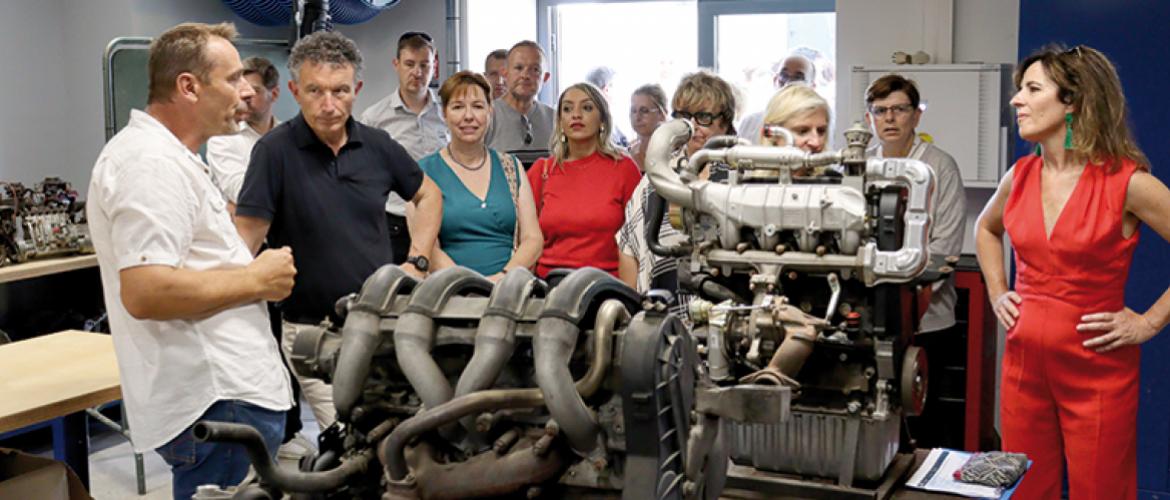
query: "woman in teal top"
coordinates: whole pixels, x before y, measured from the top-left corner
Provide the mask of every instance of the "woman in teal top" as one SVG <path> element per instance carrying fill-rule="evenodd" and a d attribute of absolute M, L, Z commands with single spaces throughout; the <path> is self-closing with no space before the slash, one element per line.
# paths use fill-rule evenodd
<path fill-rule="evenodd" d="M 518 267 L 531 268 L 539 257 L 543 244 L 533 197 L 521 164 L 514 157 L 502 155 L 485 147 L 484 138 L 491 117 L 490 86 L 480 74 L 462 70 L 448 78 L 439 91 L 445 120 L 450 131 L 451 142 L 437 152 L 420 160 L 419 165 L 425 174 L 437 184 L 443 194 L 443 217 L 438 242 L 431 256 L 431 271 L 457 265 L 468 267 L 496 281 L 508 270 Z"/>

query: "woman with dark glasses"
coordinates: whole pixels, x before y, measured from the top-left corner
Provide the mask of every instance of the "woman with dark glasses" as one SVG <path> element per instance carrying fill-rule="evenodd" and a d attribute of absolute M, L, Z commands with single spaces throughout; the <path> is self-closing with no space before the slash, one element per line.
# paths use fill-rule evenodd
<path fill-rule="evenodd" d="M 736 134 L 733 124 L 735 118 L 736 100 L 731 85 L 711 72 L 701 71 L 684 76 L 672 98 L 673 118 L 690 120 L 695 131 L 688 143 L 671 158 L 671 163 L 684 162 L 712 137 Z M 620 275 L 623 281 L 642 292 L 655 288 L 664 288 L 673 292 L 677 291 L 676 260 L 657 257 L 650 252 L 645 241 L 646 207 L 653 189 L 647 178 L 643 178 L 625 209 L 625 223 L 615 236 L 620 252 Z M 684 237 L 664 219 L 653 223 L 661 226 L 659 240 L 663 245 L 673 245 Z M 686 298 L 676 295 L 676 309 L 685 304 Z M 705 180 L 711 174 L 706 167 L 699 175 Z"/>

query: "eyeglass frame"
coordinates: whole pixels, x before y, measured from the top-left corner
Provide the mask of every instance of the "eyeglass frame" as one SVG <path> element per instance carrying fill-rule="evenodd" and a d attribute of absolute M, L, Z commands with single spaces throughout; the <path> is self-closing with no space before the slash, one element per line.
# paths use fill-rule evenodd
<path fill-rule="evenodd" d="M 876 117 L 884 117 L 888 112 L 893 111 L 894 116 L 906 116 L 919 109 L 912 104 L 908 103 L 888 106 L 870 106 L 868 110 L 870 114 Z"/>
<path fill-rule="evenodd" d="M 722 113 L 698 112 L 694 113 L 678 110 L 677 109 L 671 112 L 671 118 L 676 119 L 682 119 L 691 120 L 696 124 L 700 126 L 708 127 L 713 125 L 716 119 L 724 117 Z"/>
<path fill-rule="evenodd" d="M 666 115 L 665 110 L 658 106 L 651 107 L 631 108 L 629 113 L 631 116 L 638 115 L 650 115 L 654 113 L 659 113 L 665 116 Z M 645 108 L 645 112 L 641 111 Z"/>

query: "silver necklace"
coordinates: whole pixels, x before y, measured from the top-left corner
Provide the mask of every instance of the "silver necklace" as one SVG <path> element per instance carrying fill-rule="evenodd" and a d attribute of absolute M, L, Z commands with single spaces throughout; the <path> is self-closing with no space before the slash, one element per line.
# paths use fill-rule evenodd
<path fill-rule="evenodd" d="M 488 156 L 487 149 L 485 146 L 484 151 L 484 155 L 480 162 L 478 166 L 474 167 L 470 167 L 459 161 L 450 148 L 450 143 L 446 147 L 448 154 L 455 163 L 464 169 L 468 171 L 477 171 L 483 168 L 486 164 L 486 160 Z"/>

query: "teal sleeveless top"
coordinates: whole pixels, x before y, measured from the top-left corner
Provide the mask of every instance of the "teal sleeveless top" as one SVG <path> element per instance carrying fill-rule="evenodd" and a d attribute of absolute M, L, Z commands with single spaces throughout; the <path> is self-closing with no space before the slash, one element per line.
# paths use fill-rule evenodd
<path fill-rule="evenodd" d="M 418 162 L 423 172 L 437 184 L 443 195 L 443 214 L 439 237 L 441 248 L 458 265 L 470 268 L 485 276 L 501 272 L 512 255 L 514 234 L 517 217 L 513 201 L 498 153 L 494 150 L 489 149 L 491 174 L 486 198 L 481 200 L 468 189 L 438 152 L 431 154 Z M 517 172 L 517 184 L 519 179 L 523 172 Z"/>

